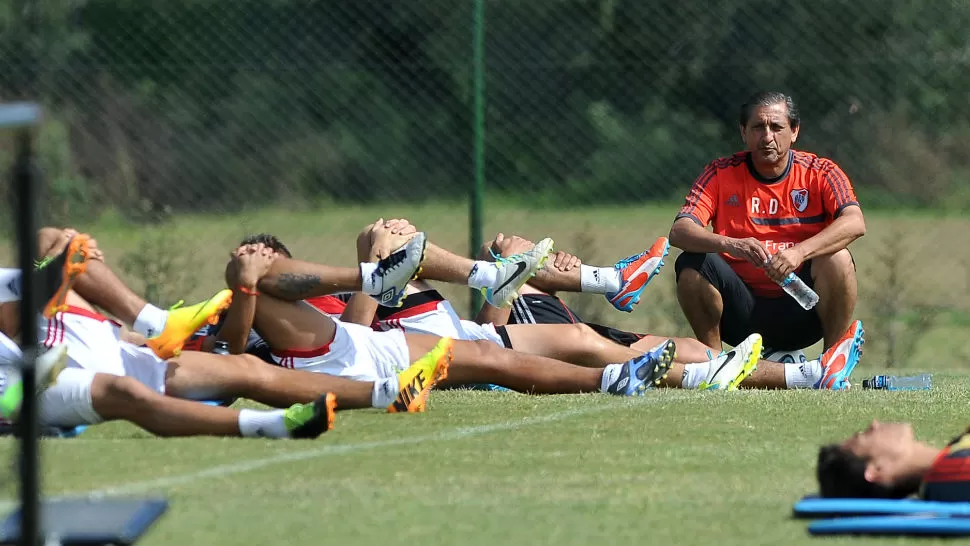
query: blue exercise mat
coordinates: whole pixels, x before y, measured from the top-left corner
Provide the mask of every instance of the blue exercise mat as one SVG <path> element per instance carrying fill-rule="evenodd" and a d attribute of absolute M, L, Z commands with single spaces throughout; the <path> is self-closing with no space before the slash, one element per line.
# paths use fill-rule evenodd
<path fill-rule="evenodd" d="M 970 502 L 935 502 L 912 499 L 866 499 L 822 498 L 815 496 L 807 496 L 794 504 L 793 511 L 795 518 L 833 518 L 853 516 L 904 515 L 927 514 L 970 518 Z"/>
<path fill-rule="evenodd" d="M 886 516 L 850 517 L 832 519 L 815 520 L 808 525 L 808 532 L 813 535 L 882 535 L 905 536 L 905 535 L 946 537 L 959 536 L 970 536 L 970 518 L 921 515 L 902 516 L 898 515 Z"/>

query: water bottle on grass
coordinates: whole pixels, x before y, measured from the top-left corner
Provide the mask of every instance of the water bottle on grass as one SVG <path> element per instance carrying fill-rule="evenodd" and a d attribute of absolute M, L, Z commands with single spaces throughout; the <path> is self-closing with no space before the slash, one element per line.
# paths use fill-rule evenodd
<path fill-rule="evenodd" d="M 932 379 L 930 374 L 921 374 L 913 376 L 897 376 L 879 375 L 862 381 L 862 389 L 898 391 L 927 390 L 931 389 L 932 383 Z"/>

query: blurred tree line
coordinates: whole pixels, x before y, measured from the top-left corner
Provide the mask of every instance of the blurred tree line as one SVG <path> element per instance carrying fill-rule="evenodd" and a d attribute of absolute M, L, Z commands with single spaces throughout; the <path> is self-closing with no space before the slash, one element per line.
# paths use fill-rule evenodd
<path fill-rule="evenodd" d="M 177 210 L 230 210 L 276 202 L 315 204 L 396 199 L 446 199 L 466 196 L 472 179 L 473 0 L 164 0 L 21 0 L 0 6 L 0 98 L 39 97 L 49 111 L 41 142 L 53 214 L 81 202 L 95 212 L 110 207 L 148 217 Z M 679 200 L 707 161 L 738 150 L 737 106 L 754 89 L 769 88 L 790 92 L 801 105 L 804 126 L 800 147 L 838 160 L 869 205 L 965 209 L 970 202 L 968 183 L 970 120 L 970 2 L 919 3 L 900 0 L 729 1 L 589 0 L 485 0 L 487 175 L 489 194 L 542 200 L 552 205 Z"/>

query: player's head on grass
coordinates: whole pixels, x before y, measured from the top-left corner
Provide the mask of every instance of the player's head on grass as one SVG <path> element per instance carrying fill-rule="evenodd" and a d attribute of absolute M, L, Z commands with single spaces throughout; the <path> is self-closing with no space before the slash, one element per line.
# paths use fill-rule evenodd
<path fill-rule="evenodd" d="M 797 139 L 800 125 L 800 113 L 792 97 L 780 92 L 762 91 L 752 95 L 741 107 L 739 120 L 741 135 L 747 150 L 751 152 L 751 159 L 758 171 L 769 177 L 781 173 L 774 173 L 777 169 L 786 166 L 789 160 L 789 150 Z"/>
<path fill-rule="evenodd" d="M 883 423 L 874 420 L 867 429 L 856 433 L 842 443 L 823 446 L 818 454 L 817 473 L 821 496 L 844 498 L 903 498 L 917 492 L 925 471 L 924 459 L 928 448 L 932 453 L 936 450 L 919 442 L 915 439 L 912 427 L 904 423 Z"/>
<path fill-rule="evenodd" d="M 292 258 L 292 255 L 288 248 L 283 244 L 277 236 L 266 233 L 259 233 L 261 234 L 249 235 L 240 243 L 240 246 L 255 244 L 262 244 L 278 253 L 282 254 L 288 258 Z"/>

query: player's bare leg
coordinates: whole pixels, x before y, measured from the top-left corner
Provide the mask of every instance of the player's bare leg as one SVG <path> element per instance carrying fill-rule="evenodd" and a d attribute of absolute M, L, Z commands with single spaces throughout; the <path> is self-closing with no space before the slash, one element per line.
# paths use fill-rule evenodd
<path fill-rule="evenodd" d="M 159 394 L 132 378 L 103 374 L 96 374 L 91 384 L 91 400 L 94 411 L 105 420 L 125 420 L 133 423 L 151 433 L 161 437 L 210 436 L 230 436 L 315 437 L 333 426 L 333 397 L 321 397 L 317 415 L 311 415 L 308 422 L 301 422 L 296 430 L 291 430 L 287 423 L 287 411 L 275 411 L 239 410 L 193 402 Z"/>
<path fill-rule="evenodd" d="M 283 368 L 271 365 L 251 355 L 220 355 L 185 350 L 178 358 L 169 360 L 166 378 L 166 393 L 172 396 L 193 400 L 220 399 L 238 397 L 247 398 L 273 407 L 284 408 L 296 403 L 311 403 L 324 393 L 331 392 L 337 396 L 339 409 L 355 409 L 372 407 L 373 382 L 356 381 L 339 377 Z"/>
<path fill-rule="evenodd" d="M 695 269 L 685 268 L 681 272 L 677 281 L 677 295 L 679 303 L 697 339 L 705 345 L 712 347 L 722 347 L 719 325 L 723 310 L 723 300 L 718 290 Z"/>
<path fill-rule="evenodd" d="M 261 279 L 259 285 L 259 291 L 287 301 L 294 301 L 342 292 L 360 291 L 362 286 L 362 276 L 360 268 L 338 267 L 302 261 L 291 258 L 281 257 L 275 261 L 268 274 Z"/>
<path fill-rule="evenodd" d="M 811 262 L 811 271 L 815 290 L 819 296 L 819 301 L 816 306 L 822 325 L 824 340 L 824 349 L 828 349 L 839 341 L 851 323 L 857 299 L 857 287 L 856 272 L 849 251 L 844 249 L 833 254 L 814 257 Z"/>
<path fill-rule="evenodd" d="M 453 346 L 453 358 L 445 385 L 492 383 L 524 393 L 539 394 L 557 394 L 603 392 L 611 392 L 615 394 L 639 394 L 655 385 L 667 371 L 675 348 L 670 344 L 657 351 L 656 359 L 641 357 L 631 362 L 611 365 L 605 368 L 588 368 L 545 357 L 530 355 L 502 348 L 489 341 L 454 341 Z M 441 338 L 424 334 L 405 334 L 412 360 L 417 358 L 434 348 Z M 628 393 L 625 389 L 626 385 L 634 389 Z M 628 382 L 623 382 L 621 378 L 629 378 Z M 624 386 L 617 388 L 618 383 Z"/>
<path fill-rule="evenodd" d="M 517 352 L 546 357 L 582 366 L 601 368 L 609 364 L 626 362 L 639 356 L 650 350 L 664 339 L 659 339 L 652 345 L 642 350 L 638 350 L 615 343 L 598 334 L 585 324 L 514 324 L 505 326 L 512 348 Z"/>

